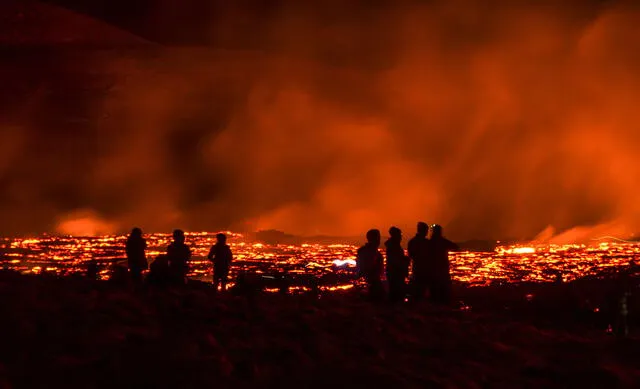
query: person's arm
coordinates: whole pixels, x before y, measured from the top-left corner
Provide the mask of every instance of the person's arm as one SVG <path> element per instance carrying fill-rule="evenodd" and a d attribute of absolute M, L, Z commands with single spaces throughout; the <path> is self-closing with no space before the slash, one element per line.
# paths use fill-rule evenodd
<path fill-rule="evenodd" d="M 213 245 L 210 249 L 210 250 L 207 257 L 209 259 L 207 260 L 213 261 L 214 255 L 214 247 Z"/>
<path fill-rule="evenodd" d="M 361 277 L 362 275 L 362 258 L 361 249 L 360 247 L 357 251 L 356 256 L 356 273 L 357 277 Z"/>
<path fill-rule="evenodd" d="M 448 250 L 451 251 L 459 251 L 460 248 L 459 247 L 457 244 L 449 240 L 447 240 L 448 244 Z"/>

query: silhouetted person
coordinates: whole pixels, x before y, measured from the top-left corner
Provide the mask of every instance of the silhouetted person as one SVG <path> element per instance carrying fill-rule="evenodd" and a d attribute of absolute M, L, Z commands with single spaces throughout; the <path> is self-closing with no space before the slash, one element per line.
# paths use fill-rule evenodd
<path fill-rule="evenodd" d="M 132 280 L 136 283 L 140 283 L 142 280 L 142 271 L 147 269 L 148 265 L 145 252 L 147 246 L 146 241 L 143 237 L 141 228 L 134 228 L 127 240 L 126 245 L 126 252 L 128 265 Z"/>
<path fill-rule="evenodd" d="M 99 271 L 98 265 L 96 260 L 92 259 L 88 262 L 87 267 L 86 275 L 89 279 L 93 280 L 97 280 Z"/>
<path fill-rule="evenodd" d="M 554 283 L 559 285 L 564 283 L 562 271 L 558 270 L 555 274 Z"/>
<path fill-rule="evenodd" d="M 279 271 L 276 275 L 277 284 L 278 288 L 280 294 L 286 295 L 290 292 L 289 291 L 291 285 L 291 281 L 287 271 L 285 270 L 281 270 L 283 271 Z"/>
<path fill-rule="evenodd" d="M 395 302 L 399 301 L 403 301 L 406 293 L 406 285 L 405 281 L 408 274 L 409 264 L 409 259 L 405 254 L 404 250 L 401 245 L 402 237 L 401 230 L 395 227 L 391 227 L 389 231 L 390 237 L 385 243 L 386 251 L 386 274 L 389 286 L 389 296 L 390 300 Z"/>
<path fill-rule="evenodd" d="M 419 300 L 423 298 L 426 291 L 429 286 L 429 282 L 431 270 L 429 264 L 427 256 L 427 249 L 428 241 L 427 236 L 429 228 L 427 224 L 423 222 L 419 222 L 417 225 L 417 233 L 408 243 L 408 254 L 412 263 L 412 294 L 415 299 Z"/>
<path fill-rule="evenodd" d="M 238 272 L 238 273 L 235 285 L 231 288 L 230 292 L 235 295 L 244 296 L 251 300 L 259 293 L 263 290 L 264 285 L 261 279 L 261 275 L 254 273 L 250 274 L 243 270 Z"/>
<path fill-rule="evenodd" d="M 384 292 L 381 279 L 383 268 L 383 258 L 378 250 L 380 245 L 381 239 L 380 231 L 376 229 L 368 230 L 366 235 L 367 243 L 358 249 L 356 261 L 357 265 L 358 276 L 363 277 L 367 281 L 369 296 L 373 299 L 380 299 Z"/>
<path fill-rule="evenodd" d="M 125 285 L 129 282 L 130 276 L 128 270 L 128 268 L 117 262 L 114 262 L 110 268 L 111 272 L 110 273 L 109 282 L 119 285 Z"/>
<path fill-rule="evenodd" d="M 430 287 L 431 297 L 434 302 L 440 304 L 450 304 L 452 283 L 451 278 L 450 271 L 449 252 L 458 250 L 459 248 L 456 244 L 444 237 L 442 233 L 442 227 L 438 225 L 433 225 L 431 238 L 429 239 L 427 247 L 427 258 L 432 276 L 430 279 Z"/>
<path fill-rule="evenodd" d="M 169 266 L 169 261 L 167 255 L 158 255 L 155 260 L 151 263 L 150 268 L 149 274 L 147 278 L 148 283 L 153 285 L 160 286 L 165 286 L 169 284 L 172 280 L 172 275 Z"/>
<path fill-rule="evenodd" d="M 176 283 L 184 284 L 186 276 L 188 272 L 188 262 L 191 257 L 191 250 L 185 243 L 185 233 L 181 230 L 174 230 L 173 235 L 173 242 L 168 246 L 167 253 L 170 271 Z"/>
<path fill-rule="evenodd" d="M 225 292 L 228 279 L 228 277 L 233 256 L 230 247 L 226 243 L 226 235 L 221 233 L 216 235 L 217 241 L 211 248 L 208 255 L 208 259 L 213 262 L 214 266 L 213 281 L 215 290 L 217 290 L 219 285 L 221 285 L 221 290 Z"/>

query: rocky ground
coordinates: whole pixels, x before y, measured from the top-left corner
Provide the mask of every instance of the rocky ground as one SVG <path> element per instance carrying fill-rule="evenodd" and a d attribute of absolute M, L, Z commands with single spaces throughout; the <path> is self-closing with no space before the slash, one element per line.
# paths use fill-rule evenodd
<path fill-rule="evenodd" d="M 260 294 L 253 298 L 215 293 L 204 283 L 176 290 L 139 289 L 78 278 L 58 278 L 26 276 L 5 272 L 0 274 L 0 337 L 0 377 L 5 388 L 64 387 L 68 388 L 137 387 L 320 387 L 535 388 L 631 388 L 640 386 L 640 354 L 633 320 L 629 338 L 618 338 L 605 331 L 608 320 L 592 302 L 576 305 L 583 293 L 554 290 L 552 286 L 469 289 L 459 290 L 456 309 L 435 308 L 427 303 L 394 305 L 368 303 L 356 292 L 321 295 L 298 295 Z"/>

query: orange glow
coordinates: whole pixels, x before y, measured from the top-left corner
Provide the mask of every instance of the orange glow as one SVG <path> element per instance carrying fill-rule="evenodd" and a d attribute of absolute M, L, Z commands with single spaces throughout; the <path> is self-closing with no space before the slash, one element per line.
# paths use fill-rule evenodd
<path fill-rule="evenodd" d="M 113 233 L 115 229 L 114 225 L 101 219 L 91 211 L 78 211 L 64 217 L 59 223 L 57 227 L 57 232 L 64 235 L 75 236 L 95 236 L 105 234 Z"/>
<path fill-rule="evenodd" d="M 501 247 L 497 249 L 497 251 L 506 254 L 531 254 L 536 252 L 535 248 L 531 247 L 509 247 L 505 248 Z"/>
<path fill-rule="evenodd" d="M 67 42 L 102 43 L 130 49 L 88 51 L 79 57 L 64 49 L 57 55 L 17 55 L 2 64 L 3 85 L 12 115 L 0 127 L 0 163 L 6 200 L 0 206 L 4 232 L 10 235 L 47 230 L 55 223 L 57 233 L 75 236 L 109 235 L 138 224 L 146 231 L 168 231 L 177 227 L 197 231 L 218 226 L 243 232 L 274 228 L 300 235 L 357 236 L 370 228 L 397 225 L 409 236 L 418 220 L 441 223 L 450 237 L 458 240 L 508 237 L 524 241 L 538 235 L 537 243 L 565 245 L 607 234 L 626 237 L 640 231 L 640 180 L 638 97 L 640 60 L 639 8 L 630 1 L 590 1 L 578 6 L 560 0 L 548 6 L 532 2 L 432 1 L 366 2 L 329 1 L 319 9 L 302 1 L 280 1 L 274 11 L 257 14 L 248 9 L 213 5 L 203 16 L 203 46 L 156 45 L 95 20 L 38 2 L 13 1 L 43 17 L 3 23 L 0 42 L 37 47 Z M 71 207 L 89 206 L 96 212 L 81 211 L 56 219 Z M 173 8 L 160 6 L 157 14 L 176 19 Z M 167 35 L 183 33 L 158 24 Z M 68 127 L 79 118 L 84 130 Z"/>
<path fill-rule="evenodd" d="M 345 260 L 335 260 L 334 259 L 333 264 L 337 266 L 342 266 L 347 265 L 354 266 L 356 265 L 356 261 L 352 259 L 347 259 Z"/>
<path fill-rule="evenodd" d="M 514 283 L 521 282 L 549 282 L 555 280 L 558 271 L 562 273 L 563 280 L 569 281 L 586 276 L 600 276 L 630 265 L 636 256 L 640 256 L 640 244 L 628 242 L 603 242 L 592 245 L 574 245 L 498 246 L 494 252 L 457 252 L 450 255 L 452 276 L 455 280 L 473 285 L 488 285 L 494 282 Z M 101 265 L 100 278 L 108 278 L 110 273 L 109 266 L 114 263 L 124 264 L 124 244 L 127 236 L 110 235 L 84 238 L 46 236 L 39 238 L 17 239 L 3 238 L 7 267 L 26 273 L 40 273 L 44 269 L 49 272 L 65 275 L 84 271 L 88 260 L 95 260 Z M 318 277 L 333 273 L 339 276 L 352 274 L 357 246 L 341 244 L 320 244 L 282 245 L 254 244 L 238 234 L 230 234 L 229 243 L 234 253 L 235 260 L 232 270 L 232 279 L 241 269 L 266 275 L 284 271 L 292 275 L 312 274 Z M 210 246 L 215 243 L 215 234 L 199 233 L 188 235 L 188 243 L 193 249 L 190 278 L 211 281 L 212 265 L 206 258 Z M 167 234 L 152 234 L 147 236 L 149 247 L 147 253 L 150 260 L 167 249 L 172 237 Z M 320 286 L 322 290 L 331 291 L 348 290 L 354 286 L 353 282 L 343 280 L 336 284 Z M 308 289 L 295 286 L 292 291 Z"/>

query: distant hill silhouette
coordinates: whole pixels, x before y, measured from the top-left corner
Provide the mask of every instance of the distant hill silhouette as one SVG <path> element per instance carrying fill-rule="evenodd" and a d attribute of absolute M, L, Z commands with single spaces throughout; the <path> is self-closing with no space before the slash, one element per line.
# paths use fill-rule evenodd
<path fill-rule="evenodd" d="M 361 238 L 355 237 L 343 237 L 323 235 L 313 236 L 300 236 L 283 232 L 278 230 L 270 229 L 272 230 L 262 230 L 252 233 L 246 234 L 246 237 L 254 241 L 266 244 L 301 244 L 306 243 L 329 244 L 356 244 L 360 243 Z"/>
<path fill-rule="evenodd" d="M 274 230 L 261 230 L 249 235 L 253 240 L 266 244 L 294 244 L 294 242 L 297 242 L 297 238 L 293 235 L 287 234 L 282 231 Z"/>
<path fill-rule="evenodd" d="M 272 229 L 273 230 L 261 230 L 251 234 L 247 234 L 247 237 L 252 240 L 266 244 L 301 244 L 306 243 L 327 244 L 348 244 L 357 245 L 363 243 L 363 237 L 344 237 L 324 235 L 308 236 L 299 236 Z M 496 241 L 490 240 L 471 240 L 458 243 L 461 249 L 466 251 L 487 252 L 491 252 L 495 250 L 496 246 Z"/>

